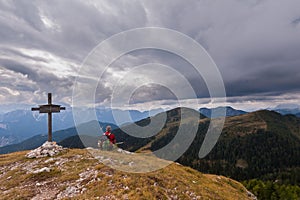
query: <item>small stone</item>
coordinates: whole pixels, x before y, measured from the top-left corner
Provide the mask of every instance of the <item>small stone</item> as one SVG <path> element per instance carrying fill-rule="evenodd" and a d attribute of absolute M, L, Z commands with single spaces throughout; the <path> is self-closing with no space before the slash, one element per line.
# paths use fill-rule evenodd
<path fill-rule="evenodd" d="M 37 186 L 41 186 L 42 184 L 37 182 L 36 185 Z"/>
<path fill-rule="evenodd" d="M 88 189 L 85 188 L 83 188 L 80 193 L 82 194 Z"/>
<path fill-rule="evenodd" d="M 34 174 L 44 172 L 50 172 L 51 169 L 47 167 L 43 167 L 43 168 L 33 171 Z"/>
<path fill-rule="evenodd" d="M 54 159 L 52 158 L 49 159 L 44 162 L 47 163 L 54 161 Z"/>

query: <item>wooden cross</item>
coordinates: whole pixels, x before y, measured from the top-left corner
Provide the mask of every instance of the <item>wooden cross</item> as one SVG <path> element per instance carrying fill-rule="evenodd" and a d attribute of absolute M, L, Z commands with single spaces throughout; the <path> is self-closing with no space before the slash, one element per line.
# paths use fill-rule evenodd
<path fill-rule="evenodd" d="M 52 94 L 50 93 L 48 93 L 48 104 L 44 105 L 39 105 L 39 107 L 37 108 L 31 108 L 32 111 L 39 111 L 39 113 L 48 113 L 48 141 L 51 142 L 52 142 L 52 113 L 57 113 L 61 111 L 61 110 L 65 110 L 65 107 L 61 107 L 60 105 L 56 105 L 52 104 Z"/>

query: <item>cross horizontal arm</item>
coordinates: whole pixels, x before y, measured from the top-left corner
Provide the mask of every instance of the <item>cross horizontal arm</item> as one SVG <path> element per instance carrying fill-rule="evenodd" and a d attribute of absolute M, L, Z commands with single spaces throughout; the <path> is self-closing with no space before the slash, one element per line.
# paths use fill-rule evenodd
<path fill-rule="evenodd" d="M 60 105 L 55 105 L 51 104 L 53 105 L 43 105 L 39 107 L 40 114 L 41 113 L 51 113 L 60 112 L 60 110 L 65 110 L 65 107 L 60 107 Z"/>

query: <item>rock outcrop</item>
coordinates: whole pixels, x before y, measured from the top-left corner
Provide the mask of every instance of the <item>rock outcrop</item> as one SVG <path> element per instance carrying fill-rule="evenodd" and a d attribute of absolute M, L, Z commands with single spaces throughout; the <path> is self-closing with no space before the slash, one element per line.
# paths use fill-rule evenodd
<path fill-rule="evenodd" d="M 37 158 L 51 156 L 49 157 L 56 155 L 64 150 L 64 148 L 63 147 L 56 144 L 56 142 L 49 142 L 47 141 L 41 146 L 33 150 L 26 154 L 26 157 L 29 158 Z"/>

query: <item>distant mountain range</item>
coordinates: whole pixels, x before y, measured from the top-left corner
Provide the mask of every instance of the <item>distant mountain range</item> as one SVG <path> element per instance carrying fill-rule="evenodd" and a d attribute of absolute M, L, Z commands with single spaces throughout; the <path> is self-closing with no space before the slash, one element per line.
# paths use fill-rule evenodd
<path fill-rule="evenodd" d="M 2 115 L 0 123 L 0 146 L 3 146 L 11 144 L 20 142 L 26 139 L 35 135 L 43 133 L 47 133 L 47 118 L 46 120 L 47 115 L 43 114 L 39 115 L 39 113 L 26 110 L 16 110 Z M 62 112 L 58 114 L 53 114 L 53 130 L 65 129 L 74 125 L 71 112 Z"/>
<path fill-rule="evenodd" d="M 224 116 L 236 116 L 248 113 L 248 112 L 241 110 L 239 110 L 229 106 L 219 106 L 221 107 L 211 108 L 200 108 L 199 111 L 200 113 L 209 118 L 211 117 L 211 113 L 213 109 L 214 111 L 215 117 L 219 117 L 224 115 L 224 110 L 226 110 L 226 115 Z M 274 111 L 283 115 L 287 115 L 290 114 L 300 117 L 300 105 L 294 104 L 281 104 L 273 108 L 269 108 L 266 110 Z"/>
<path fill-rule="evenodd" d="M 296 117 L 300 117 L 300 106 L 296 104 L 282 104 L 280 105 L 279 105 L 274 108 L 270 109 L 271 110 L 275 111 L 283 115 L 292 114 L 298 116 Z"/>
<path fill-rule="evenodd" d="M 5 113 L 0 111 L 0 147 L 21 142 L 33 136 L 40 134 L 47 134 L 47 115 L 43 114 L 39 114 L 38 112 L 33 112 L 29 110 L 17 110 Z M 136 110 L 132 110 L 126 111 L 115 109 L 114 110 L 107 108 L 97 108 L 96 113 L 98 121 L 116 124 L 114 117 L 112 112 L 119 116 L 124 116 L 128 111 L 133 121 L 127 120 L 121 121 L 121 124 L 129 123 L 137 121 L 154 115 L 162 111 L 162 109 L 158 109 L 149 111 L 141 112 Z M 53 131 L 63 130 L 74 126 L 73 114 L 71 108 L 67 108 L 67 110 L 60 113 L 53 114 Z M 229 106 L 224 107 L 219 107 L 211 109 L 209 108 L 200 108 L 199 112 L 210 119 L 212 110 L 216 111 L 214 112 L 216 117 L 222 116 L 222 111 L 226 110 L 226 116 L 236 116 L 246 114 L 247 112 L 240 110 L 235 109 Z M 291 104 L 283 104 L 269 110 L 273 110 L 284 115 L 289 114 L 293 114 L 300 118 L 300 106 Z M 89 109 L 81 111 L 84 113 L 90 113 L 94 110 Z"/>
<path fill-rule="evenodd" d="M 87 138 L 94 138 L 94 143 L 97 144 L 97 141 L 99 137 L 100 131 L 97 129 L 100 127 L 96 126 L 96 122 L 91 121 L 80 125 L 77 128 L 84 132 L 86 132 L 86 135 L 79 137 L 78 138 L 77 129 L 74 127 L 63 130 L 53 132 L 53 141 L 60 142 L 64 141 L 65 146 L 76 147 L 74 146 L 78 147 L 79 141 L 80 143 L 82 139 Z M 0 147 L 0 154 L 4 154 L 19 151 L 28 150 L 36 148 L 40 146 L 46 141 L 47 141 L 48 135 L 46 134 L 40 134 L 32 137 L 21 142 L 17 144 L 13 144 L 2 147 Z M 99 126 L 102 127 L 102 131 L 104 132 L 105 131 L 105 127 L 109 125 L 112 127 L 112 130 L 119 128 L 116 125 L 109 123 L 98 122 Z M 75 145 L 71 143 L 65 143 L 69 141 L 70 141 L 73 136 L 77 136 L 78 140 Z"/>
<path fill-rule="evenodd" d="M 241 110 L 235 109 L 229 106 L 219 106 L 221 107 L 211 108 L 200 108 L 199 111 L 200 113 L 209 118 L 211 117 L 211 113 L 213 109 L 214 111 L 215 117 L 219 117 L 224 116 L 224 110 L 226 110 L 225 113 L 226 113 L 225 116 L 235 116 L 242 115 L 248 113 L 248 112 Z M 290 114 L 300 117 L 300 106 L 296 104 L 281 104 L 277 106 L 276 107 L 267 109 L 267 110 L 274 111 L 283 115 L 286 115 Z"/>
<path fill-rule="evenodd" d="M 229 116 L 235 116 L 240 115 L 248 113 L 246 112 L 241 110 L 237 110 L 229 106 L 225 106 L 227 107 L 218 107 L 210 109 L 208 108 L 200 108 L 199 111 L 200 113 L 209 118 L 211 118 L 211 114 L 213 110 L 215 115 L 214 117 Z M 225 116 L 224 114 L 225 111 Z"/>
<path fill-rule="evenodd" d="M 33 112 L 29 110 L 16 110 L 4 114 L 0 114 L 0 147 L 21 142 L 33 136 L 40 134 L 47 134 L 47 115 L 43 114 L 39 114 L 38 112 Z M 110 109 L 100 108 L 102 109 L 96 109 L 96 114 L 99 121 L 109 123 L 115 124 L 113 113 L 119 116 L 123 116 L 129 112 L 132 119 L 132 121 L 126 120 L 121 121 L 121 123 L 125 123 L 137 121 L 145 118 L 150 115 L 155 114 L 162 111 L 158 109 L 149 111 L 141 112 L 136 110 L 132 110 L 126 111 L 115 109 L 114 110 Z M 75 126 L 72 112 L 71 107 L 65 111 L 58 113 L 53 114 L 53 131 L 62 130 L 71 127 Z M 84 113 L 89 113 L 94 110 L 89 109 L 81 111 Z"/>
<path fill-rule="evenodd" d="M 300 107 L 289 108 L 279 107 L 275 107 L 277 108 L 271 109 L 283 115 L 289 115 L 287 114 L 297 115 L 295 116 L 300 117 Z"/>

